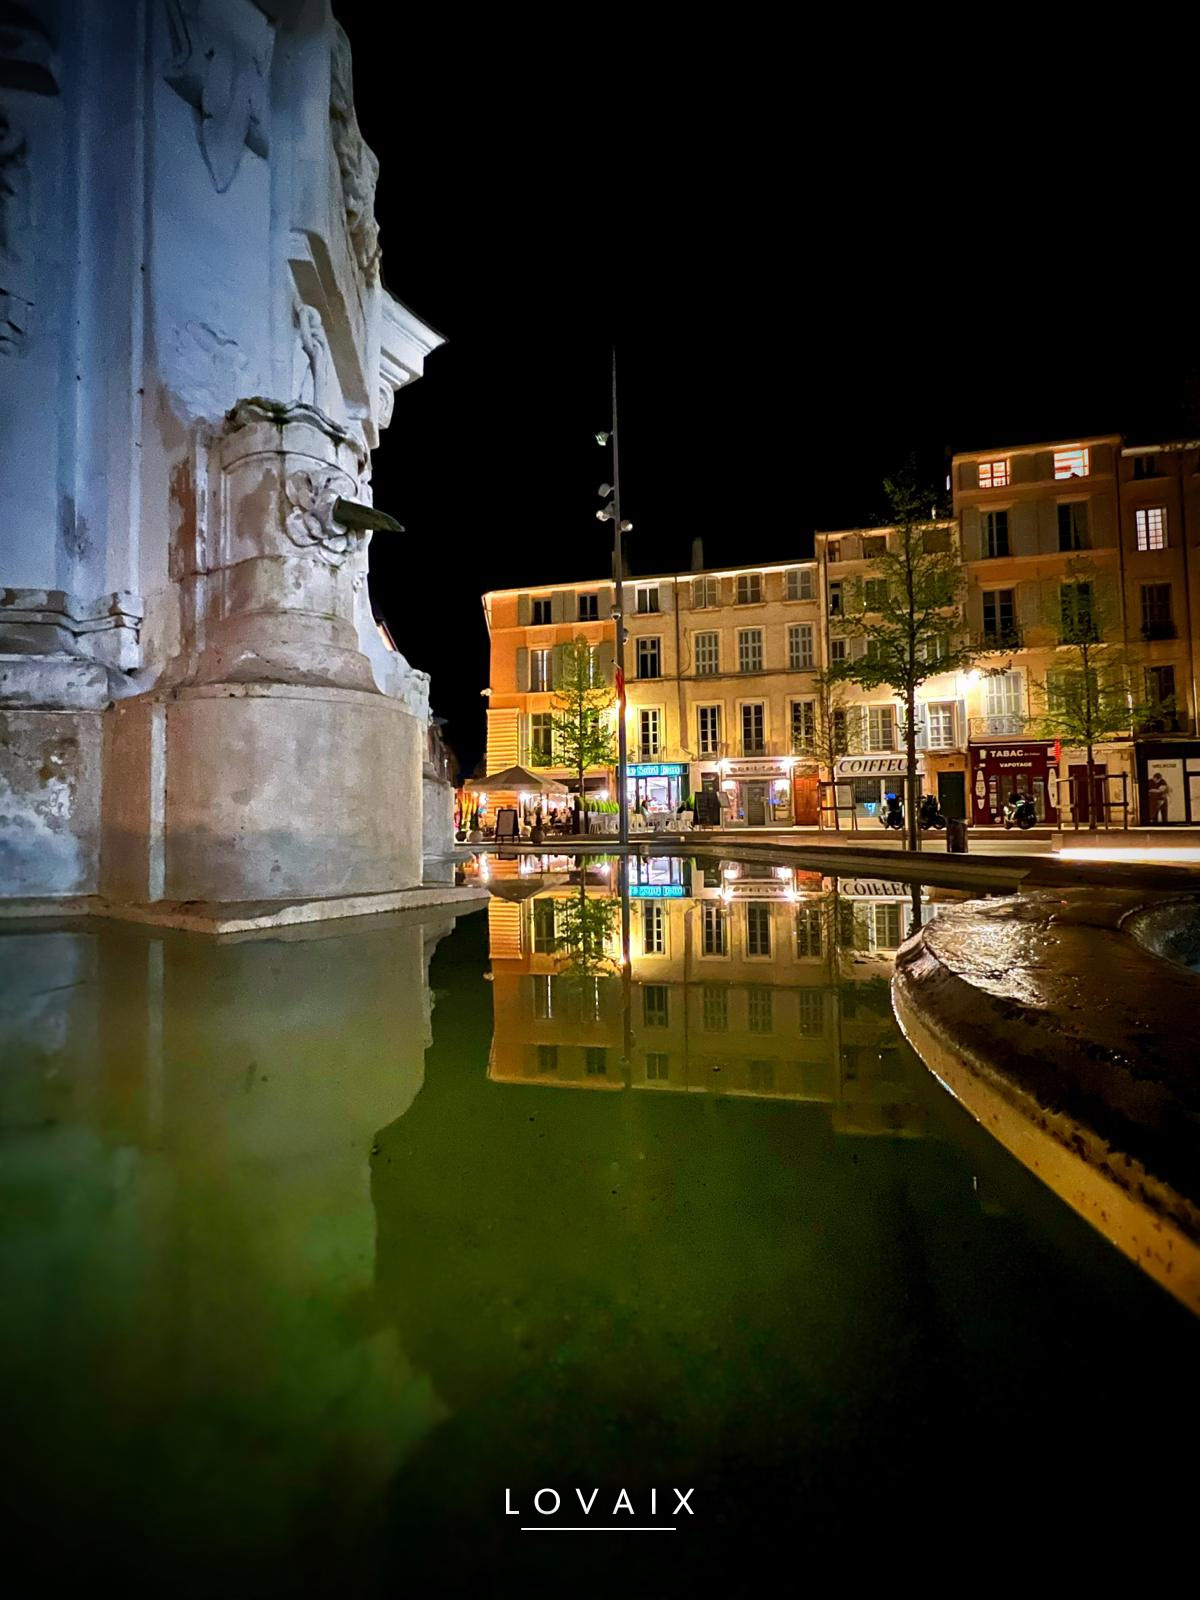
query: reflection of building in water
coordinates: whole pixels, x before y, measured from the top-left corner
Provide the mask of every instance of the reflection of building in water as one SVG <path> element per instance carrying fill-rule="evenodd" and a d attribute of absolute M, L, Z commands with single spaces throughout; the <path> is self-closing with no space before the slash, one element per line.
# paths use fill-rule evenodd
<path fill-rule="evenodd" d="M 659 860 L 634 863 L 629 912 L 631 982 L 622 979 L 619 903 L 605 886 L 568 881 L 518 902 L 494 899 L 489 906 L 494 1007 L 494 1036 L 489 1072 L 494 1079 L 603 1090 L 683 1091 L 819 1102 L 832 1106 L 834 1127 L 847 1132 L 918 1133 L 922 1120 L 905 1085 L 902 1043 L 891 1014 L 888 985 L 892 953 L 907 935 L 911 917 L 911 891 L 883 880 L 831 880 L 782 868 Z M 586 901 L 612 907 L 602 960 L 581 971 L 565 936 Z"/>

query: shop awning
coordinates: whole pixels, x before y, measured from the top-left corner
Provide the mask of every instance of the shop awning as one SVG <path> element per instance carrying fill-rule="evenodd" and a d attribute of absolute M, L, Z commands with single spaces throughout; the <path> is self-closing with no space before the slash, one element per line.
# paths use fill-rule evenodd
<path fill-rule="evenodd" d="M 534 773 L 519 764 L 484 777 L 468 780 L 462 787 L 473 792 L 522 792 L 565 795 L 569 792 L 566 785 L 552 778 Z"/>

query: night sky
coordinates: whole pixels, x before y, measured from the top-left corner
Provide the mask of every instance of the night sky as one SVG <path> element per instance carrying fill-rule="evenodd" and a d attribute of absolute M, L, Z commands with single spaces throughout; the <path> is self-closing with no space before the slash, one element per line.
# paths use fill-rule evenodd
<path fill-rule="evenodd" d="M 930 486 L 943 483 L 948 451 L 1106 431 L 1179 432 L 1197 383 L 1193 318 L 1167 277 L 1174 250 L 1155 252 L 1107 199 L 1122 180 L 1092 163 L 1074 192 L 1060 182 L 1084 157 L 1071 138 L 1034 170 L 1022 170 L 1011 145 L 988 150 L 951 100 L 903 97 L 899 111 L 861 79 L 833 119 L 797 98 L 819 86 L 810 64 L 803 83 L 761 42 L 666 42 L 621 56 L 617 95 L 604 87 L 603 14 L 591 35 L 480 36 L 473 23 L 469 63 L 453 40 L 406 31 L 384 49 L 374 47 L 379 6 L 334 0 L 354 46 L 357 116 L 382 165 L 377 202 L 387 287 L 448 340 L 398 404 L 374 465 L 375 500 L 408 530 L 372 542 L 372 594 L 409 661 L 433 674 L 433 703 L 465 772 L 483 755 L 487 639 L 478 596 L 489 588 L 599 576 L 609 571 L 609 530 L 593 518 L 610 459 L 593 438 L 609 421 L 610 346 L 616 341 L 620 384 L 623 512 L 635 525 L 627 556 L 635 574 L 687 569 L 697 535 L 709 565 L 808 556 L 814 529 L 850 526 L 881 514 L 881 478 L 913 459 Z M 758 51 L 753 78 L 738 51 Z"/>

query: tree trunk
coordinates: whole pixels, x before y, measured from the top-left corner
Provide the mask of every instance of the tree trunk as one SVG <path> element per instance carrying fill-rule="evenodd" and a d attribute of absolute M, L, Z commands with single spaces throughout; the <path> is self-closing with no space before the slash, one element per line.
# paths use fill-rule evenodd
<path fill-rule="evenodd" d="M 1086 782 L 1087 786 L 1089 817 L 1089 831 L 1096 831 L 1098 826 L 1097 813 L 1094 752 L 1093 747 L 1090 742 L 1087 746 Z"/>
<path fill-rule="evenodd" d="M 906 741 L 907 775 L 905 788 L 908 802 L 906 819 L 907 829 L 907 848 L 911 851 L 919 851 L 921 847 L 919 821 L 919 782 L 917 774 L 916 752 L 915 690 L 910 686 L 906 693 Z"/>

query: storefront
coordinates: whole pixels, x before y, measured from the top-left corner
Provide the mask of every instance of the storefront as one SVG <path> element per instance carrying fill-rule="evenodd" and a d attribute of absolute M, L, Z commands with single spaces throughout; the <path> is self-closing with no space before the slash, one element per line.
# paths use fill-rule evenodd
<path fill-rule="evenodd" d="M 971 743 L 971 820 L 978 825 L 1003 822 L 1003 806 L 1014 792 L 1032 798 L 1038 821 L 1057 825 L 1059 818 L 1058 773 L 1059 748 L 1055 740 Z"/>
<path fill-rule="evenodd" d="M 834 771 L 836 802 L 841 826 L 847 825 L 851 811 L 859 823 L 879 821 L 886 809 L 886 797 L 890 792 L 905 797 L 905 781 L 908 768 L 906 754 L 861 754 L 841 757 Z M 923 775 L 922 758 L 917 756 L 917 778 Z"/>
<path fill-rule="evenodd" d="M 1200 825 L 1200 741 L 1162 741 L 1140 742 L 1136 747 L 1136 774 L 1140 820 L 1143 826 L 1165 826 Z"/>
<path fill-rule="evenodd" d="M 749 757 L 723 760 L 719 765 L 720 785 L 723 798 L 723 815 L 726 824 L 738 826 L 790 825 L 792 819 L 791 786 L 792 759 L 783 757 Z"/>
<path fill-rule="evenodd" d="M 689 796 L 689 767 L 687 763 L 651 762 L 647 763 L 630 763 L 627 768 L 627 793 L 630 809 L 643 810 L 646 814 L 677 813 L 681 802 Z"/>

